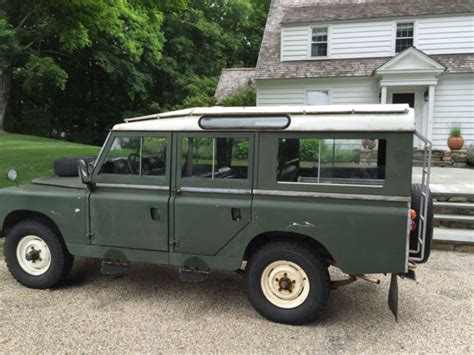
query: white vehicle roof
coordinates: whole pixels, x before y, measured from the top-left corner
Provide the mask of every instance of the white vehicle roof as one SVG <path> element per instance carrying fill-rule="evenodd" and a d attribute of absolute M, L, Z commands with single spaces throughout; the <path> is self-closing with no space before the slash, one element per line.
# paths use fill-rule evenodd
<path fill-rule="evenodd" d="M 289 126 L 281 129 L 272 129 L 279 131 L 377 131 L 415 131 L 415 125 L 414 110 L 405 104 L 389 105 L 336 105 L 314 106 L 287 106 L 233 107 L 221 107 L 193 108 L 133 118 L 125 119 L 125 123 L 118 124 L 113 127 L 113 131 L 208 131 L 216 129 L 202 129 L 198 121 L 203 117 L 256 117 L 287 116 L 291 119 Z M 236 129 L 237 130 L 249 131 L 253 129 Z M 222 130 L 234 130 L 230 127 Z"/>

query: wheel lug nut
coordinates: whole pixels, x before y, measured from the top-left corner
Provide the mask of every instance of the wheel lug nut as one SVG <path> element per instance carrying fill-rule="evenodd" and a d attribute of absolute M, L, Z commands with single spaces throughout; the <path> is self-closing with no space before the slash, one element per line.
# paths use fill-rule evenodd
<path fill-rule="evenodd" d="M 292 283 L 295 284 L 296 282 L 296 280 L 292 280 Z"/>
<path fill-rule="evenodd" d="M 279 280 L 279 278 L 276 278 L 275 281 L 278 282 Z"/>

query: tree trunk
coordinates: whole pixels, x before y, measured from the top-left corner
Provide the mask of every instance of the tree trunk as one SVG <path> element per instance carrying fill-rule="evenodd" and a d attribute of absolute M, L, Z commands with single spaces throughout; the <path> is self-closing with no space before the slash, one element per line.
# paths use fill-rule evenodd
<path fill-rule="evenodd" d="M 11 71 L 8 69 L 0 71 L 0 131 L 4 131 L 4 123 L 5 115 L 7 107 L 9 100 L 10 91 L 11 77 Z"/>

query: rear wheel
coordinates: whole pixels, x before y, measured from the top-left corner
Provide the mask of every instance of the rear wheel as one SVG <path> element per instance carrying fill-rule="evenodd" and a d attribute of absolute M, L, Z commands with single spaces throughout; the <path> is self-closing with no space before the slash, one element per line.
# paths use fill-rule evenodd
<path fill-rule="evenodd" d="M 329 296 L 330 282 L 328 271 L 325 264 L 316 252 L 304 245 L 292 242 L 275 242 L 263 246 L 250 259 L 245 271 L 246 281 L 246 289 L 249 300 L 256 310 L 263 316 L 272 321 L 289 324 L 304 324 L 315 320 L 325 308 Z"/>
<path fill-rule="evenodd" d="M 73 264 L 73 257 L 67 250 L 63 240 L 60 235 L 56 231 L 41 220 L 32 219 L 20 222 L 11 229 L 6 237 L 4 248 L 5 261 L 10 272 L 17 281 L 25 286 L 32 288 L 41 289 L 51 288 L 57 286 L 67 275 L 71 269 Z"/>

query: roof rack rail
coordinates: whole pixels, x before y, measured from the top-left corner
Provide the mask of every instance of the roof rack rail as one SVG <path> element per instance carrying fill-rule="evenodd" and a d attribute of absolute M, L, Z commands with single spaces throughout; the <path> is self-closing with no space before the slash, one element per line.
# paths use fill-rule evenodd
<path fill-rule="evenodd" d="M 152 115 L 140 116 L 141 117 L 126 118 L 125 117 L 124 122 L 128 123 L 130 122 L 143 121 L 155 119 L 160 119 L 159 114 L 150 114 Z"/>

